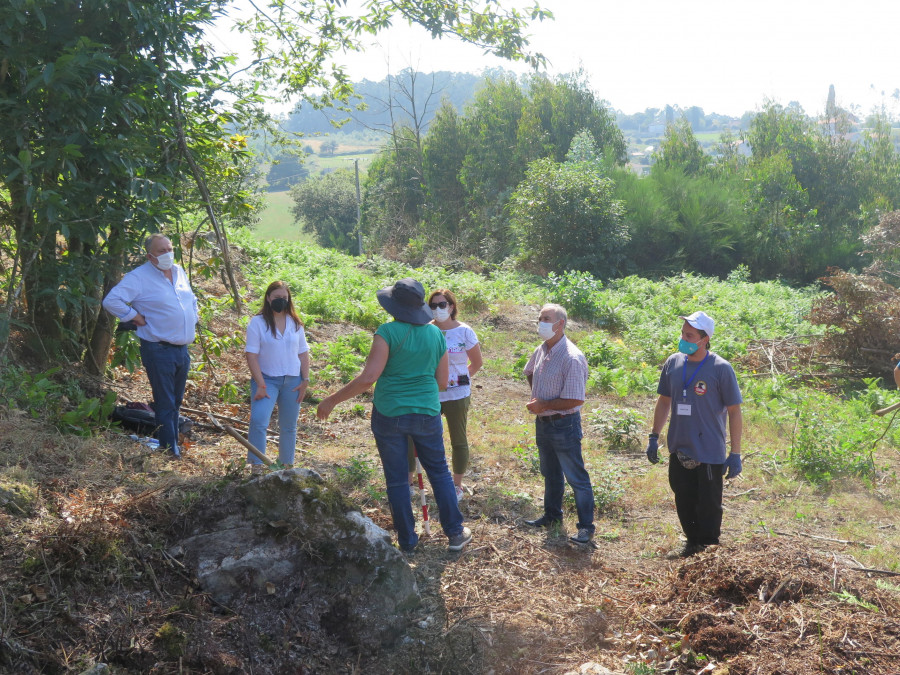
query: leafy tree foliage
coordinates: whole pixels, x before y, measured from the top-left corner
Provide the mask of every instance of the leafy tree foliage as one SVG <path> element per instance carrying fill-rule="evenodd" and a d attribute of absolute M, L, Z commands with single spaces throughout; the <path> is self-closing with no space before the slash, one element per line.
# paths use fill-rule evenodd
<path fill-rule="evenodd" d="M 766 157 L 754 158 L 746 170 L 747 187 L 743 197 L 747 219 L 745 237 L 747 241 L 745 262 L 762 278 L 769 278 L 793 269 L 795 278 L 803 278 L 815 273 L 814 265 L 819 262 L 815 250 L 818 227 L 815 210 L 811 208 L 808 192 L 802 187 L 793 172 L 792 164 L 786 151 L 781 151 Z"/>
<path fill-rule="evenodd" d="M 424 142 L 424 182 L 426 190 L 426 200 L 422 215 L 429 233 L 441 233 L 445 241 L 460 241 L 463 237 L 462 224 L 464 220 L 465 190 L 461 180 L 461 173 L 466 151 L 465 132 L 455 106 L 445 99 L 436 113 Z"/>
<path fill-rule="evenodd" d="M 403 156 L 396 144 L 385 150 L 384 164 L 368 172 L 365 221 L 372 224 L 375 211 L 395 217 L 404 214 L 403 224 L 380 230 L 387 238 L 369 226 L 375 245 L 404 246 L 407 240 L 397 240 L 422 236 L 447 246 L 478 252 L 481 258 L 498 261 L 512 253 L 518 244 L 510 229 L 506 204 L 530 163 L 544 156 L 562 162 L 576 133 L 586 129 L 596 141 L 605 167 L 625 162 L 625 142 L 604 102 L 597 99 L 579 75 L 552 79 L 534 76 L 523 83 L 510 78 L 489 79 L 460 117 L 448 103 L 441 108 L 423 140 L 423 170 L 417 175 L 410 166 L 399 163 Z"/>
<path fill-rule="evenodd" d="M 849 139 L 849 119 L 846 113 L 833 106 L 829 116 L 817 123 L 796 106 L 785 107 L 769 102 L 753 120 L 745 136 L 753 151 L 749 166 L 748 189 L 753 190 L 757 175 L 770 190 L 776 183 L 782 186 L 775 191 L 795 195 L 786 202 L 788 219 L 779 224 L 770 218 L 757 218 L 752 221 L 754 239 L 765 241 L 773 234 L 782 239 L 804 259 L 801 268 L 789 264 L 798 260 L 796 256 L 783 257 L 781 262 L 771 259 L 765 267 L 796 279 L 809 280 L 822 273 L 828 265 L 852 266 L 859 247 L 858 237 L 866 226 L 859 218 L 860 206 L 866 202 L 869 188 L 860 169 L 862 158 L 858 146 Z M 758 203 L 760 195 L 749 194 L 747 198 Z"/>
<path fill-rule="evenodd" d="M 529 83 L 529 101 L 527 107 L 537 119 L 546 147 L 541 156 L 549 152 L 556 161 L 563 161 L 575 135 L 584 130 L 588 131 L 609 166 L 624 163 L 626 146 L 621 132 L 616 125 L 614 115 L 605 102 L 597 99 L 583 73 L 577 72 L 552 80 L 534 76 Z"/>
<path fill-rule="evenodd" d="M 609 278 L 621 271 L 628 234 L 622 220 L 623 204 L 613 198 L 612 181 L 604 176 L 596 162 L 556 162 L 548 157 L 536 160 L 528 167 L 525 178 L 512 195 L 509 205 L 512 226 L 518 237 L 523 256 L 535 266 L 548 270 L 575 270 L 589 272 L 597 277 Z"/>
<path fill-rule="evenodd" d="M 317 89 L 316 104 L 347 100 L 352 91 L 342 69 L 329 67 L 329 57 L 337 51 L 359 49 L 362 35 L 376 33 L 397 18 L 424 25 L 436 37 L 450 33 L 502 56 L 541 65 L 543 56 L 527 52 L 526 22 L 551 16 L 538 6 L 524 11 L 506 10 L 493 2 L 485 9 L 469 0 L 449 2 L 412 0 L 364 5 L 356 15 L 345 14 L 345 4 L 324 0 L 276 0 L 254 5 L 253 15 L 238 25 L 253 38 L 256 58 L 243 77 L 230 71 L 232 60 L 215 54 L 202 40 L 203 28 L 227 14 L 233 0 L 147 0 L 139 3 L 102 0 L 9 0 L 0 7 L 0 98 L 5 124 L 0 125 L 0 224 L 5 234 L 0 243 L 13 266 L 2 269 L 6 305 L 0 333 L 4 346 L 13 321 L 41 346 L 44 356 L 76 358 L 87 352 L 86 362 L 98 372 L 104 368 L 112 333 L 107 314 L 99 311 L 99 299 L 121 276 L 129 256 L 141 257 L 140 244 L 147 232 L 167 229 L 178 246 L 178 235 L 201 211 L 224 244 L 223 215 L 247 220 L 252 204 L 247 145 L 232 133 L 236 124 L 252 119 L 261 124 L 262 92 L 276 93 L 282 98 Z"/>
<path fill-rule="evenodd" d="M 403 248 L 411 238 L 415 236 L 424 199 L 420 169 L 420 155 L 417 137 L 413 129 L 403 126 L 393 132 L 389 150 L 384 151 L 371 163 L 367 172 L 367 185 L 363 209 L 363 226 L 370 239 L 390 248 Z"/>
<path fill-rule="evenodd" d="M 13 319 L 16 306 L 27 312 L 19 315 L 48 356 L 77 357 L 94 338 L 98 345 L 91 365 L 100 370 L 111 333 L 98 304 L 101 296 L 121 274 L 127 252 L 133 251 L 146 232 L 156 230 L 198 204 L 197 190 L 190 182 L 192 161 L 221 172 L 217 185 L 231 195 L 215 194 L 220 210 L 247 203 L 239 197 L 241 179 L 231 181 L 225 172 L 239 165 L 246 146 L 229 140 L 228 117 L 215 112 L 210 96 L 187 96 L 207 90 L 202 81 L 214 76 L 221 64 L 196 47 L 195 32 L 214 16 L 214 6 L 206 2 L 132 4 L 66 0 L 49 4 L 14 0 L 0 8 L 0 38 L 5 48 L 0 85 L 0 100 L 7 124 L 0 126 L 0 174 L 9 198 L 2 205 L 2 217 L 13 233 L 8 245 L 15 263 L 7 278 L 7 316 Z"/>
<path fill-rule="evenodd" d="M 706 170 L 709 160 L 693 133 L 691 126 L 686 117 L 681 117 L 675 122 L 667 126 L 664 138 L 656 154 L 656 161 L 654 168 L 658 167 L 662 169 L 677 169 L 689 176 L 698 175 Z"/>
<path fill-rule="evenodd" d="M 357 204 L 355 174 L 350 170 L 340 170 L 317 177 L 311 178 L 291 188 L 291 197 L 294 203 L 292 211 L 296 221 L 301 222 L 304 230 L 314 234 L 318 243 L 322 246 L 334 248 L 346 252 L 358 253 L 355 233 L 357 225 Z"/>

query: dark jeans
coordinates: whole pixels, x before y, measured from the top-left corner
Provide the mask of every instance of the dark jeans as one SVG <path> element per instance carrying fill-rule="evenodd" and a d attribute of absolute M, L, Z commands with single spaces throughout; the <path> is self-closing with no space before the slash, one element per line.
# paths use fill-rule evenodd
<path fill-rule="evenodd" d="M 540 468 L 545 483 L 544 504 L 544 515 L 553 520 L 561 520 L 565 479 L 573 489 L 578 519 L 577 528 L 594 532 L 593 517 L 595 503 L 589 476 L 585 468 L 581 449 L 582 430 L 580 413 L 575 413 L 555 420 L 543 421 L 536 419 L 536 442 L 539 450 Z"/>
<path fill-rule="evenodd" d="M 674 493 L 677 513 L 684 533 L 689 544 L 704 545 L 718 545 L 720 536 L 723 508 L 723 465 L 702 463 L 694 469 L 685 469 L 677 459 L 677 455 L 673 453 L 669 459 L 669 484 Z"/>
<path fill-rule="evenodd" d="M 176 457 L 181 456 L 178 444 L 178 427 L 179 409 L 183 399 L 187 377 L 190 366 L 190 357 L 187 345 L 176 346 L 141 340 L 140 349 L 141 356 L 153 394 L 153 407 L 158 427 L 157 437 L 161 448 L 169 448 Z"/>
<path fill-rule="evenodd" d="M 415 444 L 420 462 L 430 481 L 439 512 L 441 526 L 448 537 L 461 534 L 463 517 L 458 506 L 454 484 L 446 462 L 441 417 L 414 413 L 395 416 L 384 416 L 373 407 L 371 421 L 371 426 L 383 467 L 394 526 L 398 534 L 398 543 L 401 549 L 408 550 L 416 546 L 418 541 L 409 493 L 407 460 L 408 436 Z"/>
<path fill-rule="evenodd" d="M 467 417 L 470 406 L 471 396 L 461 399 L 441 402 L 441 412 L 445 419 L 451 442 L 451 457 L 453 474 L 464 474 L 468 466 L 469 460 L 469 446 L 467 438 Z M 411 438 L 408 445 L 408 463 L 409 473 L 416 472 L 415 457 L 415 446 Z"/>

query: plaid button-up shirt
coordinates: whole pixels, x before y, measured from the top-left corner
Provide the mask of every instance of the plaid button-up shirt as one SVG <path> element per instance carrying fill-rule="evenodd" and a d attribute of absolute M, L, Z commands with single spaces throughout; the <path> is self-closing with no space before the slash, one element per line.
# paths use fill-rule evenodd
<path fill-rule="evenodd" d="M 588 378 L 588 365 L 584 355 L 564 334 L 561 339 L 549 350 L 543 342 L 534 352 L 524 368 L 524 374 L 532 377 L 532 394 L 537 400 L 571 399 L 584 401 L 586 397 L 586 385 Z M 548 410 L 538 416 L 549 416 L 555 414 L 569 414 L 579 411 L 582 405 L 563 410 Z"/>

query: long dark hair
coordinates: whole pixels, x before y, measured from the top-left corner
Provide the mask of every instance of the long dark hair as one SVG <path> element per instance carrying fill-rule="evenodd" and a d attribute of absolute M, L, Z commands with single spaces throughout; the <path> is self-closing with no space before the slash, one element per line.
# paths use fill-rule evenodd
<path fill-rule="evenodd" d="M 287 284 L 283 281 L 278 280 L 269 284 L 264 295 L 261 308 L 258 314 L 262 316 L 266 324 L 273 336 L 277 336 L 274 318 L 274 313 L 268 300 L 268 297 L 273 291 L 284 288 L 288 293 L 286 314 L 292 318 L 297 329 L 303 325 L 293 305 L 291 292 Z"/>

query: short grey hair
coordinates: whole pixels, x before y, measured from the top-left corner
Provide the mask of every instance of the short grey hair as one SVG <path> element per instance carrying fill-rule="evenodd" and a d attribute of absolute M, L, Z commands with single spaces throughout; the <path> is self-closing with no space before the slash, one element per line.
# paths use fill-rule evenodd
<path fill-rule="evenodd" d="M 159 233 L 155 233 L 150 235 L 145 239 L 144 244 L 144 248 L 146 253 L 150 253 L 150 250 L 154 242 L 159 239 L 169 239 L 166 235 Z"/>
<path fill-rule="evenodd" d="M 553 310 L 556 316 L 557 320 L 563 320 L 567 325 L 567 313 L 566 309 L 562 306 L 558 304 L 552 303 L 548 303 L 543 306 L 541 312 L 545 309 L 549 309 Z"/>

